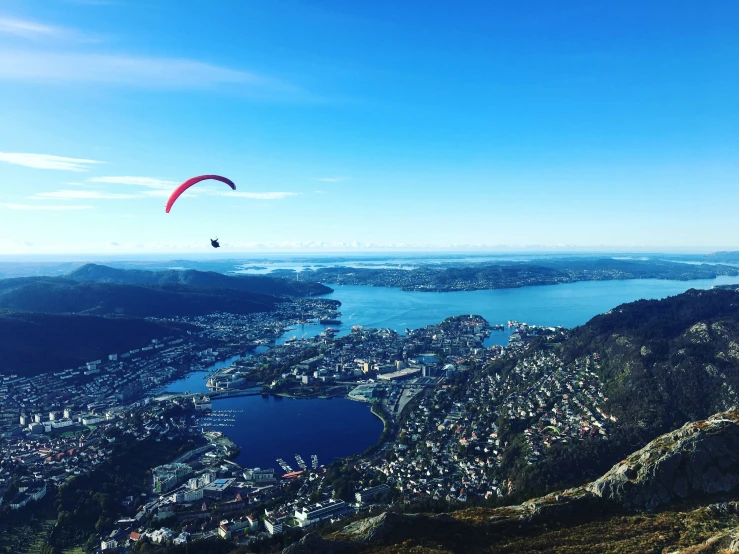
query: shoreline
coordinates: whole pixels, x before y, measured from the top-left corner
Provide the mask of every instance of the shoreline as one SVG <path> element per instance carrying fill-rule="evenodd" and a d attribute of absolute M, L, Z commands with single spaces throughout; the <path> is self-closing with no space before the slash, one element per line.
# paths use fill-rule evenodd
<path fill-rule="evenodd" d="M 378 403 L 372 403 L 370 411 L 373 414 L 381 420 L 383 424 L 383 432 L 378 439 L 378 443 L 387 430 L 388 430 L 389 422 L 386 420 L 381 411 L 376 411 L 375 409 Z"/>

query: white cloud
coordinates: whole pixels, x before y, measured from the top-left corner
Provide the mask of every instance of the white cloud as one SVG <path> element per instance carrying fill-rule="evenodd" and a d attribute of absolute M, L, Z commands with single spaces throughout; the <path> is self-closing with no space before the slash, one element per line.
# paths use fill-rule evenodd
<path fill-rule="evenodd" d="M 0 79 L 51 83 L 92 83 L 126 85 L 139 88 L 190 89 L 201 89 L 224 85 L 233 85 L 241 92 L 269 92 L 272 98 L 275 93 L 294 94 L 302 92 L 295 87 L 278 80 L 248 72 L 214 65 L 194 60 L 173 58 L 135 57 L 123 55 L 68 52 L 0 50 Z"/>
<path fill-rule="evenodd" d="M 4 237 L 0 237 L 0 248 L 10 248 L 25 247 L 29 247 L 33 246 L 33 243 L 24 240 L 14 239 Z"/>
<path fill-rule="evenodd" d="M 314 193 L 317 194 L 326 194 L 326 191 L 320 190 L 315 190 Z"/>
<path fill-rule="evenodd" d="M 90 183 L 119 184 L 140 187 L 144 189 L 137 193 L 138 196 L 155 197 L 169 197 L 176 186 L 180 184 L 179 182 L 165 180 L 157 178 L 134 176 L 104 176 L 87 179 Z M 296 192 L 279 191 L 271 192 L 232 191 L 228 187 L 216 188 L 209 186 L 200 186 L 196 185 L 185 192 L 182 197 L 211 196 L 224 196 L 257 200 L 280 200 L 300 194 Z M 65 191 L 74 194 L 77 191 Z"/>
<path fill-rule="evenodd" d="M 102 177 L 96 177 L 88 179 L 89 182 L 112 184 L 120 184 L 144 187 L 147 188 L 172 191 L 171 188 L 179 184 L 178 182 L 149 177 L 129 176 L 104 176 Z"/>
<path fill-rule="evenodd" d="M 95 160 L 72 158 L 44 154 L 26 153 L 18 153 L 0 152 L 0 161 L 16 165 L 40 169 L 46 169 L 70 171 L 83 172 L 88 170 L 93 164 L 105 163 Z"/>
<path fill-rule="evenodd" d="M 137 195 L 112 193 L 95 191 L 93 190 L 58 190 L 60 191 L 45 192 L 37 193 L 28 198 L 35 199 L 127 199 L 136 198 L 139 196 Z"/>
<path fill-rule="evenodd" d="M 325 177 L 323 178 L 314 178 L 313 180 L 322 182 L 331 183 L 335 183 L 345 181 L 346 179 L 342 177 Z"/>
<path fill-rule="evenodd" d="M 7 17 L 0 17 L 0 34 L 9 34 L 19 36 L 26 38 L 53 37 L 61 37 L 70 35 L 70 31 L 64 28 L 43 24 L 33 21 Z"/>
<path fill-rule="evenodd" d="M 229 196 L 235 196 L 245 198 L 261 200 L 279 200 L 298 195 L 298 193 L 292 192 L 245 192 L 235 191 L 237 192 L 223 193 L 218 193 Z"/>
<path fill-rule="evenodd" d="M 198 186 L 196 185 L 185 192 L 183 196 L 187 195 L 194 196 L 224 196 L 232 198 L 244 198 L 258 200 L 281 200 L 290 197 L 299 195 L 301 193 L 293 192 L 280 191 L 272 192 L 263 192 L 235 191 L 231 190 L 227 187 L 222 187 L 216 188 L 208 186 Z"/>
<path fill-rule="evenodd" d="M 75 211 L 92 209 L 92 206 L 64 205 L 19 204 L 9 203 L 0 203 L 0 208 L 15 210 L 40 211 Z"/>
<path fill-rule="evenodd" d="M 171 196 L 172 190 L 146 190 L 141 192 L 141 196 L 152 197 L 167 197 Z M 193 193 L 186 192 L 181 196 L 193 196 Z"/>

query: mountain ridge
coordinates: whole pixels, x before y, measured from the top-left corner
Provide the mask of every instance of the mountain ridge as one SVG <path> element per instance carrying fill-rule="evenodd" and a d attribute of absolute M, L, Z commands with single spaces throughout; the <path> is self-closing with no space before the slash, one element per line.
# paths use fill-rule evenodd
<path fill-rule="evenodd" d="M 245 314 L 263 311 L 271 311 L 283 298 L 233 289 L 197 287 L 183 284 L 149 285 L 138 285 L 79 281 L 61 277 L 26 277 L 0 281 L 0 309 L 10 309 L 42 313 L 78 313 L 92 315 L 125 315 L 139 317 L 166 317 L 203 315 L 217 311 Z"/>
<path fill-rule="evenodd" d="M 336 530 L 330 530 L 321 535 L 312 533 L 282 551 L 286 554 L 296 554 L 361 552 L 370 553 L 408 552 L 439 553 L 485 552 L 489 553 L 549 551 L 559 544 L 558 552 L 657 552 L 686 550 L 703 542 L 695 528 L 708 516 L 714 518 L 716 526 L 701 530 L 707 538 L 714 537 L 714 550 L 731 547 L 739 520 L 727 516 L 739 510 L 739 503 L 714 502 L 726 497 L 721 493 L 735 492 L 739 486 L 739 410 L 734 409 L 685 426 L 659 437 L 615 466 L 597 480 L 585 485 L 553 493 L 515 505 L 496 508 L 470 508 L 442 514 L 406 514 L 390 512 L 352 522 Z M 688 473 L 695 475 L 711 474 L 707 479 L 690 482 L 683 488 L 683 480 Z M 671 504 L 679 504 L 670 510 L 654 512 Z M 730 460 L 722 461 L 720 453 L 729 454 Z M 672 491 L 666 499 L 662 490 Z M 677 527 L 681 519 L 686 528 Z M 686 521 L 686 514 L 695 521 Z M 638 510 L 648 510 L 640 516 Z M 719 479 L 711 472 L 719 472 Z"/>
<path fill-rule="evenodd" d="M 147 285 L 183 285 L 214 288 L 225 288 L 260 294 L 266 294 L 274 296 L 317 296 L 334 292 L 331 288 L 319 283 L 296 281 L 266 276 L 247 275 L 233 276 L 211 271 L 201 271 L 192 269 L 155 271 L 136 269 L 120 269 L 98 264 L 86 264 L 68 273 L 67 278 L 79 281 L 89 281 L 120 284 Z"/>

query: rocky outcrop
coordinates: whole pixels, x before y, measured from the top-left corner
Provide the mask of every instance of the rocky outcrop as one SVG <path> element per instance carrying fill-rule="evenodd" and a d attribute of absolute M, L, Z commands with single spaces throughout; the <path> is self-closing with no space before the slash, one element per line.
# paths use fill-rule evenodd
<path fill-rule="evenodd" d="M 626 508 L 653 510 L 658 506 L 674 501 L 692 497 L 731 491 L 739 486 L 739 411 L 732 410 L 714 416 L 704 421 L 685 424 L 682 428 L 659 437 L 618 464 L 600 478 L 584 488 L 591 493 Z"/>
<path fill-rule="evenodd" d="M 500 537 L 526 535 L 528 529 L 538 529 L 537 534 L 554 523 L 554 528 L 590 521 L 595 517 L 623 513 L 623 509 L 652 511 L 657 507 L 674 501 L 698 498 L 739 489 L 739 409 L 715 415 L 704 421 L 690 423 L 675 431 L 662 435 L 615 466 L 599 479 L 586 485 L 551 494 L 516 505 L 492 509 L 475 508 L 447 514 L 433 515 L 384 513 L 378 516 L 354 522 L 325 539 L 311 534 L 285 551 L 290 554 L 311 554 L 322 551 L 336 554 L 405 544 L 407 540 L 444 544 L 446 549 L 460 541 L 472 542 L 483 551 Z M 723 531 L 705 542 L 706 552 L 714 552 L 719 546 L 730 552 L 739 551 L 739 528 Z M 735 518 L 739 511 L 739 502 L 732 501 L 711 504 L 701 510 L 715 518 Z M 685 553 L 698 551 L 687 549 Z"/>
<path fill-rule="evenodd" d="M 380 515 L 355 522 L 350 524 L 339 532 L 338 536 L 342 538 L 363 543 L 379 544 L 391 542 L 406 534 L 420 534 L 445 527 L 450 529 L 459 523 L 455 518 L 447 514 L 435 515 L 413 514 L 399 514 L 391 512 L 385 512 Z"/>
<path fill-rule="evenodd" d="M 315 533 L 309 533 L 299 541 L 289 546 L 283 550 L 283 554 L 347 554 L 356 551 L 356 547 L 348 543 L 340 541 L 330 541 L 323 538 L 319 535 Z"/>

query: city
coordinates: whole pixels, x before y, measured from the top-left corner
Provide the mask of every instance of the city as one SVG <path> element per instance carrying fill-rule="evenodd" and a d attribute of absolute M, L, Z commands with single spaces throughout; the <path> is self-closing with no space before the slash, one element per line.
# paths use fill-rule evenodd
<path fill-rule="evenodd" d="M 224 313 L 177 319 L 194 326 L 187 338 L 163 338 L 133 351 L 110 354 L 107 360 L 92 360 L 83 367 L 33 377 L 3 376 L 5 453 L 0 474 L 4 488 L 3 503 L 14 510 L 43 499 L 49 487 L 60 487 L 72 476 L 90 474 L 110 457 L 119 437 L 134 437 L 136 442 L 165 440 L 188 446 L 186 451 L 152 468 L 152 478 L 145 491 L 127 495 L 118 508 L 120 517 L 100 525 L 100 549 L 131 546 L 142 536 L 155 543 L 174 544 L 211 537 L 251 543 L 376 509 L 384 503 L 413 503 L 431 500 L 462 503 L 506 497 L 515 491 L 516 481 L 504 472 L 502 461 L 515 442 L 529 464 L 536 464 L 554 443 L 581 440 L 585 436 L 605 436 L 617 419 L 603 411 L 601 404 L 606 401 L 596 374 L 597 354 L 565 366 L 552 351 L 542 350 L 532 356 L 517 358 L 534 341 L 544 344 L 566 338 L 566 330 L 507 322 L 514 330 L 507 347 L 485 345 L 486 339 L 503 327 L 476 316 L 457 316 L 401 335 L 389 329 L 352 328 L 346 335 L 337 337 L 331 327 L 312 337 L 274 343 L 287 330 L 321 320 L 341 325 L 337 304 L 318 299 L 302 299 L 283 304 L 277 312 L 240 315 Z M 243 468 L 231 461 L 239 449 L 226 434 L 213 428 L 214 422 L 233 421 L 229 414 L 212 411 L 212 398 L 244 394 L 273 394 L 300 398 L 340 396 L 369 403 L 386 428 L 376 445 L 363 454 L 328 466 L 302 463 L 298 472 L 278 459 L 287 472 L 283 476 L 273 468 Z M 170 381 L 224 358 L 235 359 L 232 365 L 203 376 L 212 392 L 157 393 Z M 499 424 L 524 423 L 523 431 L 502 441 Z M 498 368 L 508 360 L 519 360 L 502 376 Z M 246 357 L 234 357 L 247 345 L 258 350 Z M 163 520 L 168 526 L 152 525 Z"/>

